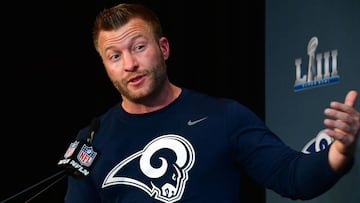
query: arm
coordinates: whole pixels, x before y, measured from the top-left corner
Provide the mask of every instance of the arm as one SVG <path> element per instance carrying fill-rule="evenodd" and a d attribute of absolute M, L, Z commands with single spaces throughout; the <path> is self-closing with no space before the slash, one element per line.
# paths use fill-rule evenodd
<path fill-rule="evenodd" d="M 325 131 L 329 136 L 335 139 L 334 143 L 330 147 L 328 157 L 329 164 L 333 171 L 337 173 L 342 173 L 346 169 L 348 165 L 354 158 L 356 150 L 356 145 L 360 130 L 360 112 L 354 108 L 358 94 L 358 92 L 354 90 L 350 90 L 346 96 L 344 103 L 336 102 L 331 102 L 329 108 L 325 109 L 324 113 L 328 118 L 324 119 L 324 124 L 328 127 Z"/>

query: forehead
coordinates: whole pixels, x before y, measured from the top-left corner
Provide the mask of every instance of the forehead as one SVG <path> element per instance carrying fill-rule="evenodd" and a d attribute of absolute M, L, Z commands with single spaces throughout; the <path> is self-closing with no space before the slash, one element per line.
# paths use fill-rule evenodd
<path fill-rule="evenodd" d="M 103 30 L 99 32 L 99 44 L 103 44 L 110 43 L 113 41 L 122 41 L 126 39 L 141 35 L 142 36 L 148 36 L 152 34 L 150 26 L 143 20 L 139 18 L 134 18 L 130 20 L 125 24 L 114 30 Z"/>

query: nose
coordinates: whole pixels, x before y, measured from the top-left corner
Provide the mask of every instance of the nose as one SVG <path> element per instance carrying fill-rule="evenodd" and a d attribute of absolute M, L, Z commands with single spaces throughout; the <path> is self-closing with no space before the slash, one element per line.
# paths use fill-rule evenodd
<path fill-rule="evenodd" d="M 126 72 L 127 71 L 133 71 L 137 68 L 138 64 L 136 59 L 135 56 L 134 56 L 130 53 L 123 53 L 123 66 Z"/>

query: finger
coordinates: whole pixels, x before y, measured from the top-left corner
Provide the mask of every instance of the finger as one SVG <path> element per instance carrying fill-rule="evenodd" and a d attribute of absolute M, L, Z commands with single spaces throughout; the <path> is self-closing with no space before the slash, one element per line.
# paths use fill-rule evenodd
<path fill-rule="evenodd" d="M 354 90 L 350 90 L 347 94 L 345 98 L 345 104 L 351 106 L 351 107 L 355 106 L 356 101 L 358 96 L 358 92 Z"/>
<path fill-rule="evenodd" d="M 325 125 L 330 128 L 333 128 L 333 130 L 344 135 L 345 135 L 350 133 L 351 129 L 348 124 L 338 119 L 336 120 L 329 119 L 325 119 L 324 122 Z"/>
<path fill-rule="evenodd" d="M 346 138 L 345 133 L 344 131 L 338 129 L 334 129 L 334 133 L 335 132 L 332 137 L 337 140 L 341 141 L 341 142 L 345 143 L 346 139 L 344 138 Z"/>
<path fill-rule="evenodd" d="M 351 115 L 357 112 L 352 108 L 355 106 L 358 95 L 358 92 L 355 90 L 350 90 L 346 95 L 344 103 L 336 102 L 335 101 L 330 103 L 331 108 L 325 109 L 325 115 L 345 122 L 349 122 L 352 121 L 348 119 L 350 119 L 349 114 Z"/>
<path fill-rule="evenodd" d="M 343 112 L 337 111 L 338 110 L 334 110 L 337 109 L 340 110 L 341 108 L 340 107 L 344 108 L 347 106 L 346 110 L 349 106 L 352 107 L 355 105 L 357 99 L 358 93 L 354 90 L 350 90 L 346 95 L 345 100 L 344 102 L 345 106 L 340 103 L 336 102 L 332 102 L 331 105 L 332 108 L 335 108 L 335 109 L 331 109 L 331 108 L 325 109 L 325 115 L 326 115 L 335 119 L 334 121 L 329 119 L 324 119 L 324 124 L 328 126 L 329 127 L 333 128 L 334 132 L 336 132 L 336 134 L 346 135 L 349 129 L 348 130 L 344 124 L 349 121 L 347 116 L 348 115 Z M 345 112 L 345 109 L 341 110 Z"/>

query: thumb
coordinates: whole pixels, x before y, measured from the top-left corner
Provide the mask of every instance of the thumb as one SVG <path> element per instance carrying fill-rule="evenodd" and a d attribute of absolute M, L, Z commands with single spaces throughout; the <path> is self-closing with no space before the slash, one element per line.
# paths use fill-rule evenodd
<path fill-rule="evenodd" d="M 353 107 L 354 107 L 358 96 L 358 92 L 354 90 L 350 90 L 347 94 L 345 98 L 345 104 L 350 106 Z"/>

